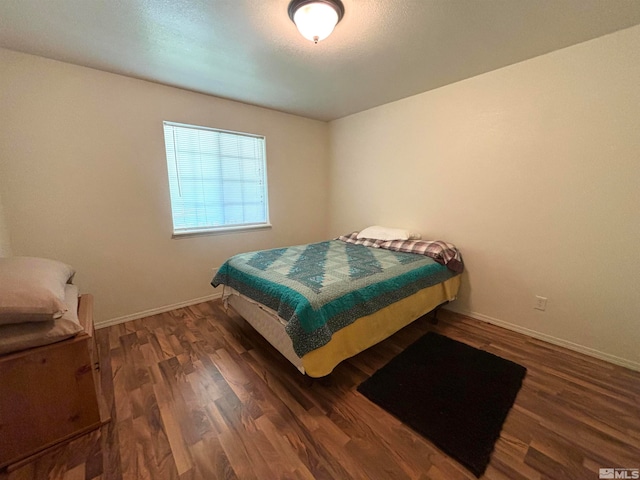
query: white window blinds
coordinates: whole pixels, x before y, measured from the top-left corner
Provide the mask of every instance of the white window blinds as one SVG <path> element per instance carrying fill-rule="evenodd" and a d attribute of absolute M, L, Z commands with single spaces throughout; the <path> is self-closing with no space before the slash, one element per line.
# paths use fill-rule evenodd
<path fill-rule="evenodd" d="M 199 232 L 268 226 L 268 211 L 265 150 L 265 138 L 260 136 L 168 122 L 164 122 L 164 131 L 174 234 L 185 234 Z"/>

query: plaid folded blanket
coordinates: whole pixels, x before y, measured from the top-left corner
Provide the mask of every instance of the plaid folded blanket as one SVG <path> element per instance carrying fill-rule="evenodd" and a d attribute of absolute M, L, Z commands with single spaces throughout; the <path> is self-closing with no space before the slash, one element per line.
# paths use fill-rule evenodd
<path fill-rule="evenodd" d="M 348 243 L 408 253 L 413 253 L 427 256 L 439 263 L 446 266 L 451 270 L 457 273 L 461 273 L 464 269 L 463 261 L 460 253 L 454 245 L 443 241 L 411 240 L 392 240 L 388 241 L 364 238 L 360 239 L 356 238 L 359 232 L 352 233 L 338 237 L 337 239 Z"/>

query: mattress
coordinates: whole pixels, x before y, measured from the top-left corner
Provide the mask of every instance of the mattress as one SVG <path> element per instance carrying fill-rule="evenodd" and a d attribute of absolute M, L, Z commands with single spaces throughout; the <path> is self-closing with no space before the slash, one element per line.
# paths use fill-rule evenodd
<path fill-rule="evenodd" d="M 285 321 L 285 328 L 292 341 L 295 353 L 301 358 L 310 352 L 328 344 L 335 333 L 363 317 L 368 317 L 388 306 L 431 286 L 441 283 L 458 274 L 428 256 L 357 245 L 338 240 L 246 253 L 233 256 L 222 265 L 211 282 L 214 287 L 222 284 L 235 290 L 269 308 Z"/>
<path fill-rule="evenodd" d="M 74 336 L 84 330 L 79 322 L 77 313 L 78 307 L 78 286 L 67 284 L 65 288 L 65 300 L 68 310 L 60 319 L 40 322 L 29 322 L 17 324 L 11 324 L 0 326 L 0 354 L 6 354 L 30 348 L 42 346 L 61 341 Z"/>
<path fill-rule="evenodd" d="M 230 287 L 225 287 L 225 305 L 229 305 L 241 316 L 259 333 L 286 358 L 302 373 L 305 373 L 301 358 L 297 356 L 293 348 L 292 340 L 286 332 L 285 327 L 286 322 L 278 316 L 276 312 L 254 300 L 240 294 Z"/>
<path fill-rule="evenodd" d="M 427 287 L 370 315 L 359 318 L 353 323 L 334 333 L 330 342 L 300 357 L 295 353 L 291 339 L 285 330 L 286 321 L 278 316 L 276 312 L 268 307 L 239 293 L 232 288 L 225 286 L 223 300 L 235 310 L 250 324 L 273 346 L 301 372 L 313 377 L 321 377 L 327 375 L 342 361 L 363 351 L 388 337 L 415 320 L 442 304 L 455 299 L 460 285 L 460 276 L 458 275 L 432 286 Z"/>

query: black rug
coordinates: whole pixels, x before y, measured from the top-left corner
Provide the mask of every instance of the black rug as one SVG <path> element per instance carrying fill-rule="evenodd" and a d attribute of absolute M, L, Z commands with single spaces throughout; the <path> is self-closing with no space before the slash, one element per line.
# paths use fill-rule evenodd
<path fill-rule="evenodd" d="M 358 391 L 425 437 L 450 456 L 462 464 L 478 477 L 484 473 L 508 412 L 512 406 L 527 370 L 520 365 L 434 333 L 430 332 L 411 345 L 358 387 Z"/>

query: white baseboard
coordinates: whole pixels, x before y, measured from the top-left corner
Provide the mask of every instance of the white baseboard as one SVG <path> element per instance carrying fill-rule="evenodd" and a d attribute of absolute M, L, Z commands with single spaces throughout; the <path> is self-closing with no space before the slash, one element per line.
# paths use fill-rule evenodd
<path fill-rule="evenodd" d="M 448 307 L 447 309 L 487 323 L 493 324 L 514 332 L 520 333 L 533 338 L 596 358 L 640 372 L 640 363 L 603 352 L 559 338 L 533 330 L 476 312 L 461 309 Z M 95 324 L 96 329 L 104 328 L 133 320 L 171 311 L 180 308 L 217 299 L 222 297 L 222 292 L 216 292 L 216 293 L 202 297 L 197 298 L 136 313 L 103 321 Z"/>
<path fill-rule="evenodd" d="M 482 321 L 499 326 L 506 329 L 562 347 L 596 358 L 640 372 L 640 363 L 603 352 L 578 344 L 533 330 L 479 313 L 461 309 L 454 309 L 449 307 L 447 309 L 470 317 Z"/>
<path fill-rule="evenodd" d="M 222 291 L 209 295 L 189 300 L 144 311 L 95 323 L 95 328 L 97 329 L 104 328 L 126 322 L 166 312 L 180 308 L 217 299 L 222 297 Z"/>

